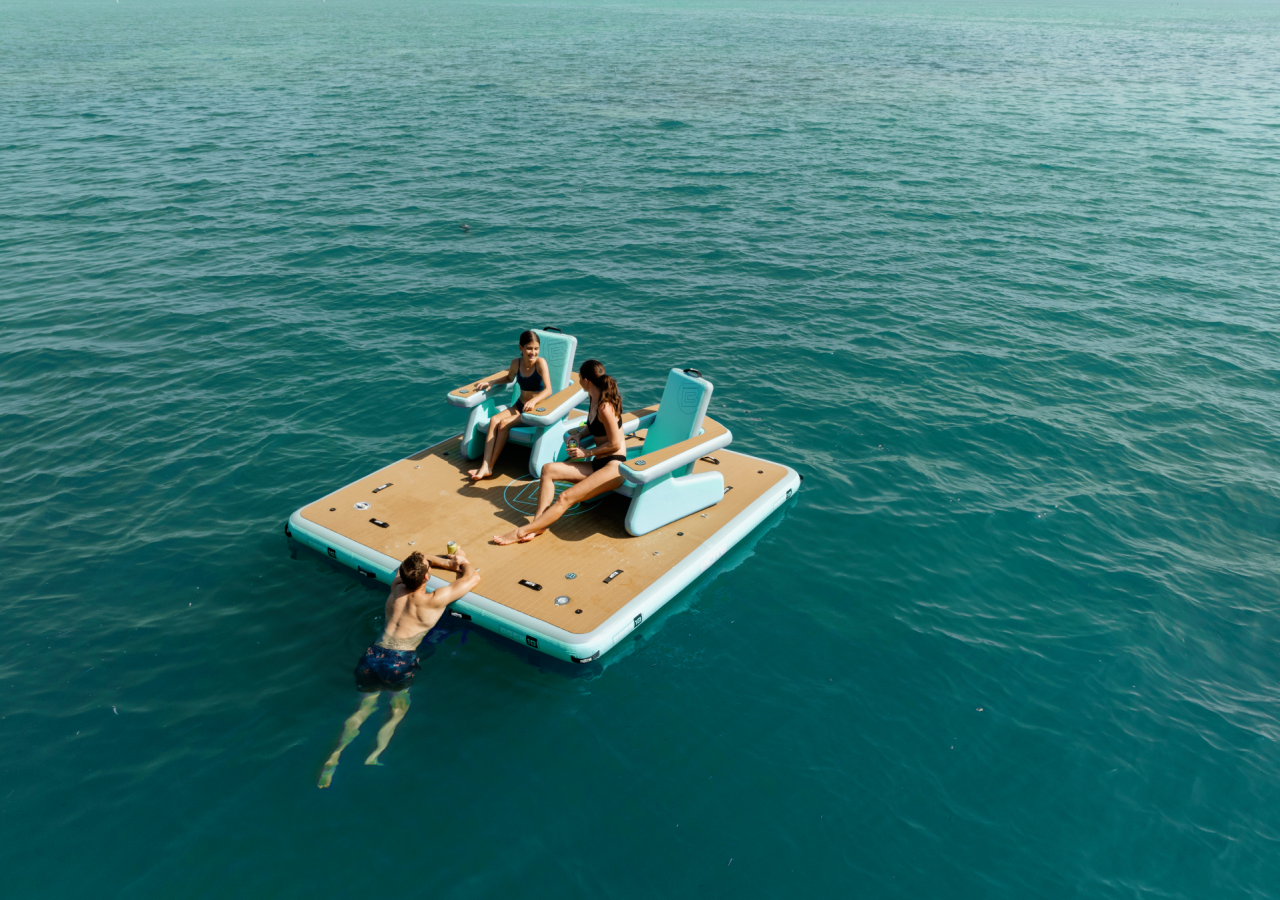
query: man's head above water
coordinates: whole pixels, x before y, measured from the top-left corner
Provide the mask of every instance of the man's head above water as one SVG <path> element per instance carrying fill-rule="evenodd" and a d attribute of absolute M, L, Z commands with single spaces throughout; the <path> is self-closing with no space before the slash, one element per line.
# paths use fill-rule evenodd
<path fill-rule="evenodd" d="M 429 576 L 430 564 L 424 555 L 419 551 L 415 551 L 403 561 L 399 569 L 400 580 L 409 590 L 416 591 L 422 587 Z"/>

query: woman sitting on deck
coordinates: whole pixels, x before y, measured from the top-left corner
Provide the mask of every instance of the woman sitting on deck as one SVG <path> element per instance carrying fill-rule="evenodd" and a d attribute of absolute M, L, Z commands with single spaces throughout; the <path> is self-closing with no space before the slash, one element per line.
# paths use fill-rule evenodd
<path fill-rule="evenodd" d="M 579 370 L 580 382 L 590 396 L 590 410 L 586 424 L 565 437 L 583 439 L 588 432 L 594 439 L 594 446 L 588 449 L 573 446 L 568 452 L 571 461 L 563 463 L 551 462 L 543 465 L 537 511 L 533 521 L 506 534 L 493 536 L 494 543 L 502 545 L 529 541 L 547 529 L 575 504 L 620 487 L 624 481 L 619 472 L 619 464 L 626 461 L 625 438 L 622 432 L 622 402 L 616 381 L 606 373 L 604 365 L 597 360 L 586 360 Z M 558 481 L 575 483 L 556 497 L 554 483 Z"/>
<path fill-rule="evenodd" d="M 540 343 L 537 335 L 529 329 L 521 334 L 519 340 L 521 357 L 513 360 L 507 374 L 491 382 L 479 382 L 475 389 L 485 391 L 494 386 L 518 382 L 520 387 L 520 399 L 509 408 L 493 416 L 490 420 L 487 433 L 482 464 L 468 473 L 472 481 L 478 481 L 492 476 L 498 458 L 507 443 L 510 429 L 520 423 L 524 409 L 533 407 L 551 395 L 551 380 L 547 362 L 539 356 Z"/>

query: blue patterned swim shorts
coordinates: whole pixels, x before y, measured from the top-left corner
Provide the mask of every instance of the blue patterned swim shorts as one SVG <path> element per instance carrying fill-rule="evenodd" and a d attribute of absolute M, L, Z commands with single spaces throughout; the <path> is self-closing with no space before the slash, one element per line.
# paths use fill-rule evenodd
<path fill-rule="evenodd" d="M 356 666 L 355 676 L 358 688 L 363 691 L 392 690 L 402 690 L 409 687 L 420 669 L 417 651 L 388 649 L 375 644 L 368 648 Z"/>

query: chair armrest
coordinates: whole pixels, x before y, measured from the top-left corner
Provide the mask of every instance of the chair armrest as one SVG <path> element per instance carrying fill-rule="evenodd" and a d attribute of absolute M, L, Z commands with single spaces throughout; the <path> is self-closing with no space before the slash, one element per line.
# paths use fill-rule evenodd
<path fill-rule="evenodd" d="M 624 415 L 624 425 L 623 429 L 625 434 L 631 434 L 639 430 L 646 429 L 652 425 L 657 415 L 657 404 L 637 411 L 633 414 Z"/>
<path fill-rule="evenodd" d="M 629 437 L 639 430 L 646 428 L 652 423 L 657 413 L 657 404 L 630 412 L 624 412 L 622 417 L 621 430 L 625 438 Z"/>
<path fill-rule="evenodd" d="M 487 381 L 491 382 L 508 374 L 508 370 L 503 370 L 494 374 L 461 387 L 450 392 L 447 396 L 448 403 L 456 407 L 469 408 L 479 405 L 488 397 L 488 392 L 476 390 L 476 385 L 481 381 Z"/>
<path fill-rule="evenodd" d="M 640 484 L 646 484 L 690 464 L 706 454 L 727 446 L 732 440 L 732 433 L 721 424 L 709 418 L 704 418 L 702 434 L 653 453 L 648 453 L 620 465 L 620 473 L 626 480 Z"/>
<path fill-rule="evenodd" d="M 586 392 L 579 386 L 577 375 L 572 375 L 569 386 L 540 402 L 534 409 L 525 411 L 522 416 L 522 423 L 528 425 L 548 427 L 563 418 L 587 397 Z"/>

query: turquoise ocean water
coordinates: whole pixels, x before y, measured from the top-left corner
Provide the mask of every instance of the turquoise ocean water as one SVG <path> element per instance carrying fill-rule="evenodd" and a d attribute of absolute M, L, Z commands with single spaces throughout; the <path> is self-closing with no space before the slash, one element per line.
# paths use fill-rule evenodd
<path fill-rule="evenodd" d="M 407 0 L 3 2 L 0 8 L 0 876 L 6 897 L 672 897 L 1135 898 L 1280 897 L 1280 215 L 1280 6 L 1248 3 L 466 3 Z M 714 413 L 733 428 L 736 448 L 789 462 L 807 477 L 798 498 L 601 666 L 565 670 L 482 632 L 450 632 L 427 663 L 382 768 L 361 766 L 384 711 L 350 748 L 328 792 L 315 779 L 357 697 L 350 669 L 378 631 L 383 595 L 288 543 L 281 527 L 298 505 L 461 428 L 443 392 L 511 359 L 518 330 L 558 324 L 609 365 L 630 404 L 656 401 L 668 366 L 696 366 L 717 384 Z"/>

